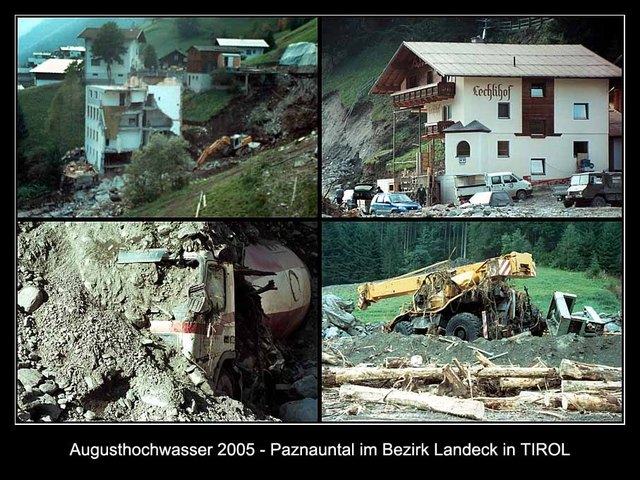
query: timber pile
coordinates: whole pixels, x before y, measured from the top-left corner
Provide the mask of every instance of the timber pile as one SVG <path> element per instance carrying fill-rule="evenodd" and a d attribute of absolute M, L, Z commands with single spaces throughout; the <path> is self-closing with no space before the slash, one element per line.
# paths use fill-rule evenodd
<path fill-rule="evenodd" d="M 340 401 L 381 403 L 412 407 L 417 409 L 434 411 L 477 420 L 483 420 L 485 409 L 511 411 L 531 407 L 583 412 L 607 412 L 620 413 L 622 409 L 622 372 L 620 368 L 578 362 L 564 358 L 558 368 L 548 367 L 539 361 L 536 365 L 528 367 L 495 364 L 477 351 L 478 365 L 463 365 L 456 358 L 448 365 L 429 365 L 410 367 L 413 363 L 408 359 L 399 359 L 386 363 L 385 367 L 358 366 L 352 367 L 327 367 L 323 369 L 322 382 L 324 388 L 338 387 Z M 326 362 L 335 365 L 339 362 Z"/>

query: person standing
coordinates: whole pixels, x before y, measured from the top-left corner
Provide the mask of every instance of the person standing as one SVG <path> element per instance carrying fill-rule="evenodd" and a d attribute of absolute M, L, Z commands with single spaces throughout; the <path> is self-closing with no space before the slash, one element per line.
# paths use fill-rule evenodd
<path fill-rule="evenodd" d="M 344 195 L 344 191 L 341 185 L 340 185 L 336 188 L 335 199 L 337 204 L 340 205 L 342 204 Z"/>
<path fill-rule="evenodd" d="M 417 199 L 418 203 L 422 206 L 424 206 L 426 202 L 426 190 L 424 186 L 420 185 L 417 191 Z"/>

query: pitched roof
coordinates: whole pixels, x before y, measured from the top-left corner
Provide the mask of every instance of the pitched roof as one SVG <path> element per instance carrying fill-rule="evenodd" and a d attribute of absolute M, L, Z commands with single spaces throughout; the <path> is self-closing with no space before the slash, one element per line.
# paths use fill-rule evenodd
<path fill-rule="evenodd" d="M 478 132 L 489 133 L 492 131 L 480 122 L 476 120 L 474 120 L 465 126 L 459 121 L 456 122 L 452 125 L 444 130 L 442 130 L 446 133 Z"/>
<path fill-rule="evenodd" d="M 223 46 L 236 47 L 243 48 L 247 47 L 262 48 L 268 48 L 269 46 L 265 40 L 261 39 L 245 39 L 223 38 L 216 38 L 218 45 Z"/>
<path fill-rule="evenodd" d="M 29 71 L 32 73 L 42 73 L 63 74 L 71 63 L 79 61 L 75 59 L 49 59 Z"/>
<path fill-rule="evenodd" d="M 147 42 L 146 41 L 143 31 L 141 29 L 133 28 L 128 29 L 119 29 L 123 34 L 126 40 L 130 41 L 135 40 L 139 40 L 143 42 Z M 94 40 L 101 28 L 93 27 L 86 27 L 78 36 L 78 38 L 82 38 L 86 40 Z"/>
<path fill-rule="evenodd" d="M 569 45 L 563 44 L 545 45 L 429 42 L 403 42 L 398 49 L 372 88 L 371 93 L 389 93 L 398 90 L 407 68 L 416 57 L 431 66 L 442 76 L 534 77 L 610 78 L 622 76 L 620 68 L 581 45 Z"/>

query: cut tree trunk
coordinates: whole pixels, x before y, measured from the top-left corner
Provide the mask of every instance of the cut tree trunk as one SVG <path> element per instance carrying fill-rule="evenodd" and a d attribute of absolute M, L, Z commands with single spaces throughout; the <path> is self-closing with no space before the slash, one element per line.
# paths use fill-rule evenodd
<path fill-rule="evenodd" d="M 445 413 L 465 418 L 480 420 L 484 419 L 484 405 L 480 402 L 474 400 L 462 399 L 410 392 L 392 389 L 384 389 L 353 385 L 342 385 L 340 388 L 340 399 L 342 400 L 392 404 L 413 407 L 422 410 L 427 410 Z"/>
<path fill-rule="evenodd" d="M 560 378 L 537 378 L 533 377 L 529 378 L 525 377 L 501 377 L 499 380 L 499 386 L 502 391 L 513 390 L 525 390 L 530 389 L 560 387 Z"/>
<path fill-rule="evenodd" d="M 608 366 L 584 363 L 566 359 L 563 359 L 560 364 L 559 373 L 563 379 L 587 380 L 606 381 L 618 381 L 622 380 L 622 369 L 619 367 L 612 367 Z"/>
<path fill-rule="evenodd" d="M 475 375 L 479 378 L 511 377 L 526 377 L 549 378 L 557 377 L 558 374 L 555 368 L 541 367 L 526 367 L 504 366 L 499 366 L 495 366 L 485 367 L 475 372 Z"/>
<path fill-rule="evenodd" d="M 579 393 L 589 392 L 604 393 L 610 391 L 616 392 L 617 391 L 621 391 L 622 387 L 622 381 L 594 381 L 572 380 L 562 380 L 561 386 L 562 392 L 581 392 Z"/>
<path fill-rule="evenodd" d="M 324 386 L 333 386 L 348 383 L 380 383 L 381 381 L 396 380 L 403 378 L 408 378 L 419 379 L 434 383 L 441 382 L 444 376 L 442 367 L 435 367 L 407 368 L 392 368 L 388 369 L 384 368 L 359 367 L 347 368 L 328 368 L 323 371 L 322 379 Z"/>
<path fill-rule="evenodd" d="M 599 395 L 571 393 L 522 391 L 518 396 L 512 397 L 488 397 L 476 398 L 476 400 L 483 402 L 486 408 L 497 410 L 517 410 L 526 405 L 534 405 L 559 408 L 572 411 L 609 412 L 618 413 L 622 411 L 622 403 L 621 396 L 616 394 Z"/>

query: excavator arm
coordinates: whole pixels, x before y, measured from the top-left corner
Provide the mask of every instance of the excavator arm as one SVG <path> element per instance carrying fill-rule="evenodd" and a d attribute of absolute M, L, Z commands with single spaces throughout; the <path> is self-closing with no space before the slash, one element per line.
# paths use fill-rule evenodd
<path fill-rule="evenodd" d="M 379 300 L 413 294 L 419 291 L 426 280 L 432 278 L 439 274 L 446 273 L 447 282 L 442 282 L 444 291 L 433 291 L 433 306 L 440 309 L 461 292 L 478 284 L 487 278 L 500 277 L 506 277 L 523 278 L 536 276 L 535 264 L 530 253 L 524 253 L 512 252 L 505 255 L 488 259 L 484 261 L 455 268 L 439 268 L 448 262 L 445 261 L 390 279 L 362 284 L 358 288 L 358 307 L 363 310 Z M 444 288 L 445 283 L 454 288 Z"/>
<path fill-rule="evenodd" d="M 201 167 L 207 161 L 208 157 L 224 148 L 226 144 L 227 145 L 231 145 L 231 140 L 229 136 L 224 136 L 218 139 L 205 149 L 199 157 L 194 168 L 194 171 Z"/>

